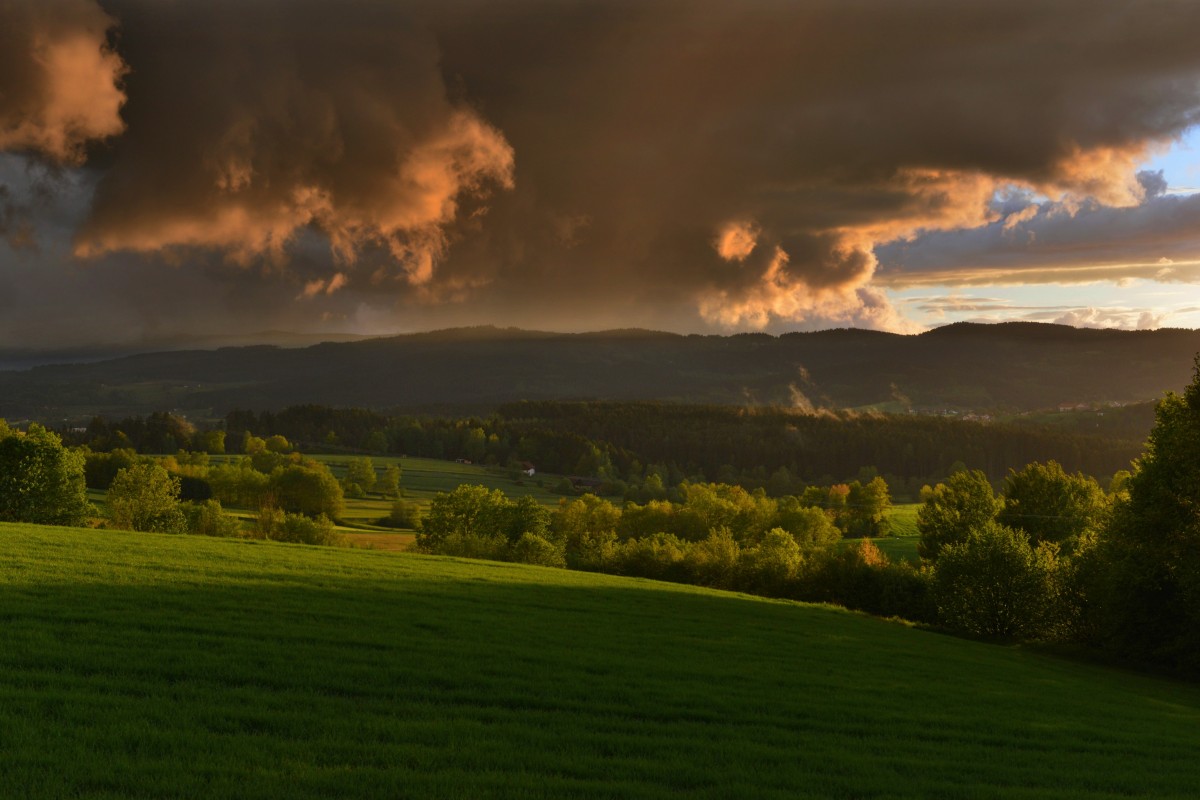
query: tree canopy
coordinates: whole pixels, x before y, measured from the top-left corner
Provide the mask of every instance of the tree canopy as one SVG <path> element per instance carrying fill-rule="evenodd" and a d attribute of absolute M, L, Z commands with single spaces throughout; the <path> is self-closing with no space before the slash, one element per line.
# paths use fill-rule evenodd
<path fill-rule="evenodd" d="M 1170 393 L 1157 406 L 1155 425 L 1127 485 L 1129 497 L 1116 505 L 1113 521 L 1098 548 L 1102 579 L 1094 603 L 1101 617 L 1100 625 L 1105 642 L 1128 655 L 1174 664 L 1200 674 L 1200 356 L 1196 357 L 1193 380 L 1182 395 Z"/>
<path fill-rule="evenodd" d="M 1035 544 L 1042 541 L 1061 542 L 1076 539 L 1088 531 L 1096 528 L 1103 520 L 1109 506 L 1103 491 L 1095 480 L 1081 473 L 1067 474 L 1055 460 L 1045 463 L 1032 463 L 1020 470 L 1011 470 L 1005 481 L 1003 505 L 997 516 L 999 523 L 1024 530 Z"/>
<path fill-rule="evenodd" d="M 152 531 L 164 533 L 181 533 L 186 531 L 186 519 L 179 502 L 180 482 L 178 477 L 170 475 L 163 467 L 155 463 L 143 462 L 119 470 L 107 492 L 106 499 L 110 525 L 115 528 L 138 531 Z"/>
<path fill-rule="evenodd" d="M 34 423 L 25 434 L 11 428 L 0 419 L 0 521 L 25 522 L 54 525 L 79 526 L 85 524 L 93 509 L 87 499 L 84 472 L 84 455 L 65 448 L 57 435 Z"/>
<path fill-rule="evenodd" d="M 951 475 L 945 483 L 940 483 L 927 494 L 918 513 L 917 523 L 920 534 L 918 549 L 920 556 L 927 561 L 936 560 L 944 546 L 966 541 L 970 532 L 994 518 L 997 508 L 994 492 L 985 474 L 978 470 L 962 470 Z"/>

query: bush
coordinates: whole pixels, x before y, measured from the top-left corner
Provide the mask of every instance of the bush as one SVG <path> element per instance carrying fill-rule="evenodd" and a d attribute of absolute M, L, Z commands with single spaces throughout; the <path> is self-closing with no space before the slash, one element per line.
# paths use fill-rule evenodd
<path fill-rule="evenodd" d="M 563 548 L 541 536 L 527 532 L 521 536 L 511 549 L 511 560 L 520 563 L 557 567 L 565 567 L 566 563 Z"/>
<path fill-rule="evenodd" d="M 182 509 L 186 522 L 186 531 L 193 534 L 220 537 L 232 537 L 239 536 L 241 532 L 241 526 L 239 520 L 232 516 L 225 514 L 219 501 L 210 499 L 201 503 L 187 502 L 182 503 Z"/>
<path fill-rule="evenodd" d="M 764 594 L 778 596 L 787 594 L 803 563 L 803 557 L 800 547 L 792 535 L 780 528 L 775 528 L 765 534 L 761 542 L 756 546 L 743 550 L 739 570 L 741 574 L 739 585 L 746 590 Z"/>
<path fill-rule="evenodd" d="M 299 464 L 292 464 L 272 472 L 270 484 L 279 507 L 288 512 L 301 514 L 315 518 L 323 515 L 332 519 L 339 517 L 344 507 L 344 497 L 341 485 L 325 466 L 312 461 Z"/>
<path fill-rule="evenodd" d="M 707 537 L 689 548 L 685 558 L 689 581 L 704 586 L 730 589 L 735 587 L 738 579 L 738 566 L 742 553 L 741 548 L 728 528 L 722 527 L 711 531 Z"/>
<path fill-rule="evenodd" d="M 569 565 L 572 569 L 612 572 L 617 545 L 616 544 L 617 537 L 615 532 L 608 530 L 595 532 L 588 531 L 580 534 L 567 549 L 566 556 Z"/>
<path fill-rule="evenodd" d="M 179 503 L 180 481 L 157 464 L 146 462 L 120 470 L 115 477 L 106 495 L 110 526 L 118 529 L 170 533 L 182 533 L 186 531 L 186 521 Z"/>
<path fill-rule="evenodd" d="M 807 564 L 799 596 L 806 601 L 835 603 L 854 609 L 877 613 L 882 605 L 883 585 L 883 571 L 888 565 L 887 558 L 870 539 L 865 539 L 856 546 L 817 554 Z"/>
<path fill-rule="evenodd" d="M 672 534 L 660 533 L 638 539 L 631 539 L 614 547 L 613 560 L 614 571 L 620 574 L 680 582 L 686 582 L 686 571 L 683 566 L 688 547 L 687 542 Z"/>
<path fill-rule="evenodd" d="M 945 546 L 941 551 L 934 574 L 934 597 L 941 621 L 953 630 L 990 639 L 1010 639 L 1035 636 L 1044 631 L 1056 612 L 1053 581 L 1056 563 L 1056 551 L 1047 544 L 1034 549 L 1024 533 L 990 521 L 970 532 L 965 541 Z"/>
<path fill-rule="evenodd" d="M 417 537 L 416 547 L 418 551 L 432 554 L 501 561 L 509 560 L 509 544 L 503 537 L 457 532 L 452 532 L 436 539 Z"/>
<path fill-rule="evenodd" d="M 332 545 L 340 543 L 341 537 L 336 532 L 331 520 L 323 514 L 313 518 L 300 514 L 288 513 L 276 508 L 267 507 L 259 511 L 256 521 L 256 533 L 261 537 L 275 541 L 315 545 Z"/>
<path fill-rule="evenodd" d="M 403 500 L 398 500 L 392 504 L 391 512 L 386 516 L 379 519 L 376 523 L 382 526 L 396 528 L 404 528 L 419 530 L 421 526 L 421 515 L 420 506 L 414 502 Z"/>

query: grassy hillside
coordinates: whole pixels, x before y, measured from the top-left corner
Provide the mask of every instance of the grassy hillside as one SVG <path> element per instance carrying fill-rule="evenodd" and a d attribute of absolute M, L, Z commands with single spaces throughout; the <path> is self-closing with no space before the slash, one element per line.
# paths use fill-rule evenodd
<path fill-rule="evenodd" d="M 667 797 L 1183 797 L 1200 785 L 1200 688 L 1050 658 L 1033 652 L 972 643 L 838 611 L 648 582 L 503 564 L 225 540 L 0 525 L 0 797 Z"/>

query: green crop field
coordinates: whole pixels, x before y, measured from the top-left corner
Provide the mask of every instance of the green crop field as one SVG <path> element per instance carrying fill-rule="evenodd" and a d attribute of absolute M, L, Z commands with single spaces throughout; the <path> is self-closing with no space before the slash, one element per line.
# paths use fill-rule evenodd
<path fill-rule="evenodd" d="M 891 524 L 891 536 L 901 538 L 914 538 L 920 536 L 917 527 L 917 514 L 922 505 L 920 502 L 910 504 L 894 504 L 887 515 Z"/>
<path fill-rule="evenodd" d="M 892 506 L 887 515 L 892 525 L 890 536 L 873 539 L 874 544 L 893 562 L 906 560 L 918 565 L 920 560 L 917 550 L 919 535 L 916 525 L 916 516 L 921 504 L 899 504 Z M 842 547 L 856 547 L 862 540 L 857 538 L 847 538 L 842 540 Z"/>
<path fill-rule="evenodd" d="M 425 506 L 438 492 L 449 492 L 463 483 L 482 485 L 490 489 L 500 489 L 511 497 L 528 495 L 547 505 L 557 504 L 560 496 L 538 485 L 539 481 L 552 488 L 562 476 L 536 475 L 532 478 L 523 476 L 519 481 L 510 478 L 504 470 L 477 465 L 437 459 L 388 456 L 370 456 L 379 474 L 390 464 L 397 464 L 402 470 L 401 482 L 407 499 L 414 500 Z M 334 474 L 341 479 L 345 473 L 345 465 L 351 460 L 362 456 L 330 455 L 307 455 L 305 456 L 329 465 Z"/>
<path fill-rule="evenodd" d="M 840 611 L 659 583 L 508 564 L 192 537 L 0 524 L 0 798 L 639 797 L 1188 797 L 1200 783 L 1200 688 L 1011 648 L 974 643 Z"/>

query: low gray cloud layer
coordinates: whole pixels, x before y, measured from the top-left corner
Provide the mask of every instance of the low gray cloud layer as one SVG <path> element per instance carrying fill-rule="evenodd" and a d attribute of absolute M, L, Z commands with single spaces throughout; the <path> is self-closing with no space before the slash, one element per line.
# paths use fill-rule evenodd
<path fill-rule="evenodd" d="M 1171 196 L 1135 170 L 1145 154 L 1200 121 L 1200 5 L 1188 2 L 982 2 L 850 0 L 819 2 L 455 2 L 115 0 L 16 1 L 0 10 L 5 45 L 0 70 L 0 149 L 76 173 L 40 211 L 1 170 L 0 223 L 13 246 L 0 253 L 0 271 L 27 298 L 30 315 L 85 297 L 96 308 L 59 325 L 59 336 L 80 336 L 125 317 L 129 336 L 185 325 L 411 328 L 484 322 L 553 328 L 639 325 L 680 329 L 799 328 L 846 324 L 906 329 L 879 287 L 939 281 L 1052 280 L 1100 268 L 1106 281 L 1149 273 L 1193 280 L 1199 199 Z M 7 311 L 0 333 L 20 337 L 23 323 Z"/>

